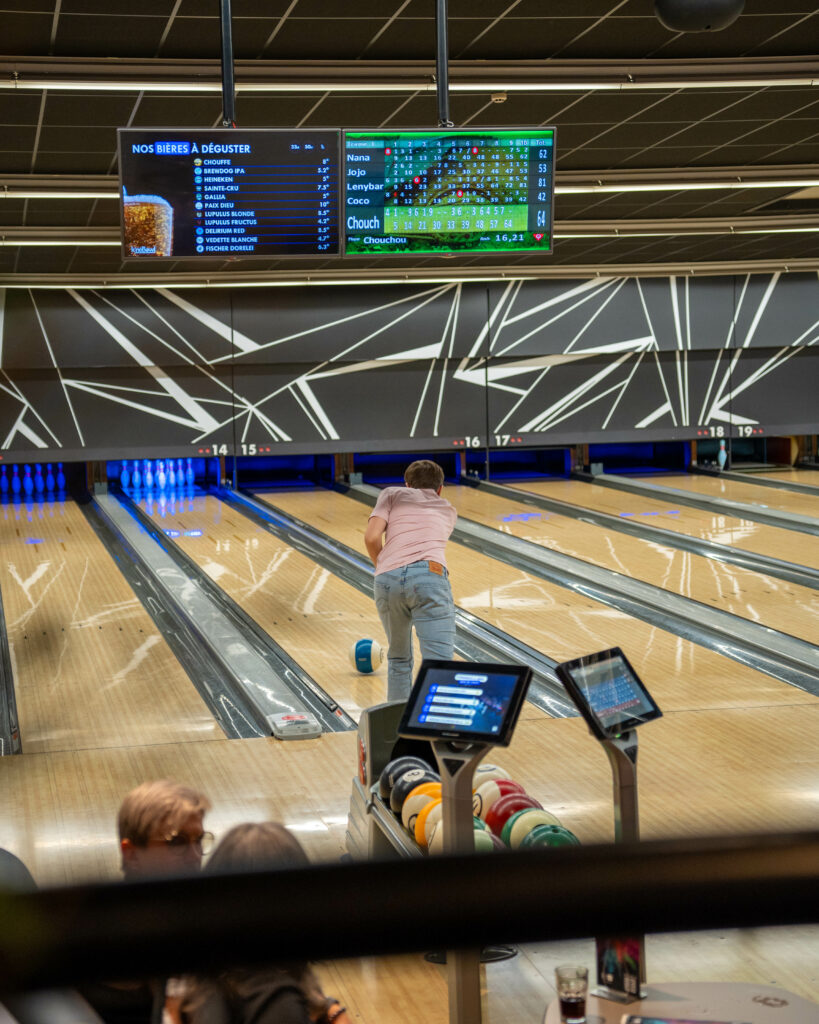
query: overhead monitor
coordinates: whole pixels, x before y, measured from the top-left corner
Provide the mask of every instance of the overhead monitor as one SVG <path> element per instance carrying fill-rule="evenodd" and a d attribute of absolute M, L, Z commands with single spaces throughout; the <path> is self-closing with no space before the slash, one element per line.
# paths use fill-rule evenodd
<path fill-rule="evenodd" d="M 343 152 L 344 174 L 344 250 L 347 255 L 450 253 L 530 252 L 552 254 L 553 192 L 555 128 L 504 130 L 497 129 L 413 131 L 345 131 Z"/>
<path fill-rule="evenodd" d="M 647 721 L 661 717 L 662 713 L 620 648 L 616 647 L 558 664 L 555 670 L 593 733 L 599 739 L 611 739 L 626 732 Z"/>
<path fill-rule="evenodd" d="M 123 259 L 231 258 L 338 255 L 339 249 L 338 221 L 339 201 L 338 181 L 340 137 L 339 130 L 285 129 L 195 129 L 119 129 L 118 138 Z"/>
<path fill-rule="evenodd" d="M 405 708 L 397 734 L 405 737 L 489 743 L 502 746 L 509 744 L 532 674 L 528 666 L 424 659 Z"/>

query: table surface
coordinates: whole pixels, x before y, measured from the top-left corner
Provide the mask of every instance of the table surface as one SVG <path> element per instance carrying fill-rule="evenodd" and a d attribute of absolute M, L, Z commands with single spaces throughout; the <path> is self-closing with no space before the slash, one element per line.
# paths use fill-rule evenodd
<path fill-rule="evenodd" d="M 749 983 L 668 983 L 648 986 L 646 999 L 625 1004 L 590 996 L 587 1002 L 586 1024 L 619 1024 L 626 1015 L 676 1019 L 686 1021 L 750 1024 L 819 1024 L 819 1005 L 780 988 Z M 560 1024 L 559 1004 L 555 998 L 548 1007 L 544 1024 Z"/>

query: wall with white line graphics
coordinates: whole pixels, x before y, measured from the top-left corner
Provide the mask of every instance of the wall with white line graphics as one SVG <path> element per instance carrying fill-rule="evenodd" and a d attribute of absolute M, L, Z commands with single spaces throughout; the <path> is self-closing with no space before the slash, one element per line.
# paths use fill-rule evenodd
<path fill-rule="evenodd" d="M 9 461 L 165 455 L 419 450 L 594 442 L 813 433 L 819 429 L 819 279 L 814 273 L 711 278 L 635 278 L 297 288 L 49 290 L 9 289 L 0 293 L 0 446 Z"/>

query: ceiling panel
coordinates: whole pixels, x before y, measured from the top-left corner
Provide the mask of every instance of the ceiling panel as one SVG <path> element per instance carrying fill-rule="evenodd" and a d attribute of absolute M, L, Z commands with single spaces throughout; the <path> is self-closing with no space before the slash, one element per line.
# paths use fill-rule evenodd
<path fill-rule="evenodd" d="M 613 171 L 648 174 L 714 168 L 739 177 L 757 168 L 807 165 L 819 177 L 819 88 L 772 86 L 759 86 L 661 90 L 509 92 L 504 102 L 491 103 L 492 88 L 450 95 L 451 120 L 474 127 L 557 125 L 557 172 L 582 171 L 603 177 Z M 451 58 L 462 54 L 478 74 L 491 62 L 536 60 L 548 72 L 559 66 L 582 81 L 586 62 L 601 58 L 623 61 L 640 73 L 643 58 L 696 60 L 718 58 L 804 56 L 807 76 L 819 82 L 819 12 L 814 0 L 747 0 L 744 15 L 730 28 L 718 33 L 673 34 L 654 18 L 652 0 L 449 0 Z M 47 93 L 22 88 L 18 93 L 0 89 L 0 177 L 16 174 L 110 174 L 116 172 L 116 126 L 208 128 L 221 120 L 221 95 L 51 90 Z M 220 42 L 216 0 L 35 0 L 3 0 L 4 36 L 0 49 L 12 57 L 146 59 L 144 80 L 151 81 L 154 59 L 218 59 Z M 332 0 L 233 0 L 235 54 L 244 59 L 264 58 L 342 62 L 425 60 L 431 70 L 435 52 L 434 6 L 430 0 L 367 0 L 345 5 Z M 260 95 L 238 93 L 236 123 L 246 127 L 324 126 L 430 128 L 439 121 L 435 92 L 283 92 Z M 666 231 L 660 238 L 561 239 L 550 265 L 753 259 L 819 258 L 816 235 L 705 235 L 677 237 Z M 794 188 L 557 195 L 555 213 L 564 230 L 575 220 L 740 218 L 760 211 L 772 221 L 790 211 L 779 200 Z M 56 227 L 118 226 L 118 207 L 114 200 L 11 200 L 0 203 L 0 226 Z M 116 274 L 122 266 L 117 248 L 0 248 L 0 272 L 79 272 Z M 218 275 L 245 268 L 286 270 L 340 266 L 324 258 L 316 261 L 208 261 L 208 271 Z M 390 269 L 497 266 L 498 255 L 445 260 L 429 257 L 389 260 Z M 514 255 L 505 260 L 509 268 L 539 267 L 543 257 Z M 166 272 L 203 270 L 203 263 L 179 261 L 162 264 Z M 152 265 L 128 263 L 127 273 L 153 274 Z M 384 268 L 378 259 L 355 261 L 355 267 Z"/>

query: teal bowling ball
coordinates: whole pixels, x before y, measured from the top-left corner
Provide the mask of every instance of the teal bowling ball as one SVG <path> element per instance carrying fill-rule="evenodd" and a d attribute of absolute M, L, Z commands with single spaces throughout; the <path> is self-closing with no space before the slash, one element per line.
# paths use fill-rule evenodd
<path fill-rule="evenodd" d="M 526 835 L 520 845 L 520 849 L 527 849 L 547 847 L 556 848 L 581 845 L 579 840 L 572 832 L 561 826 L 544 824 L 538 826 Z"/>

